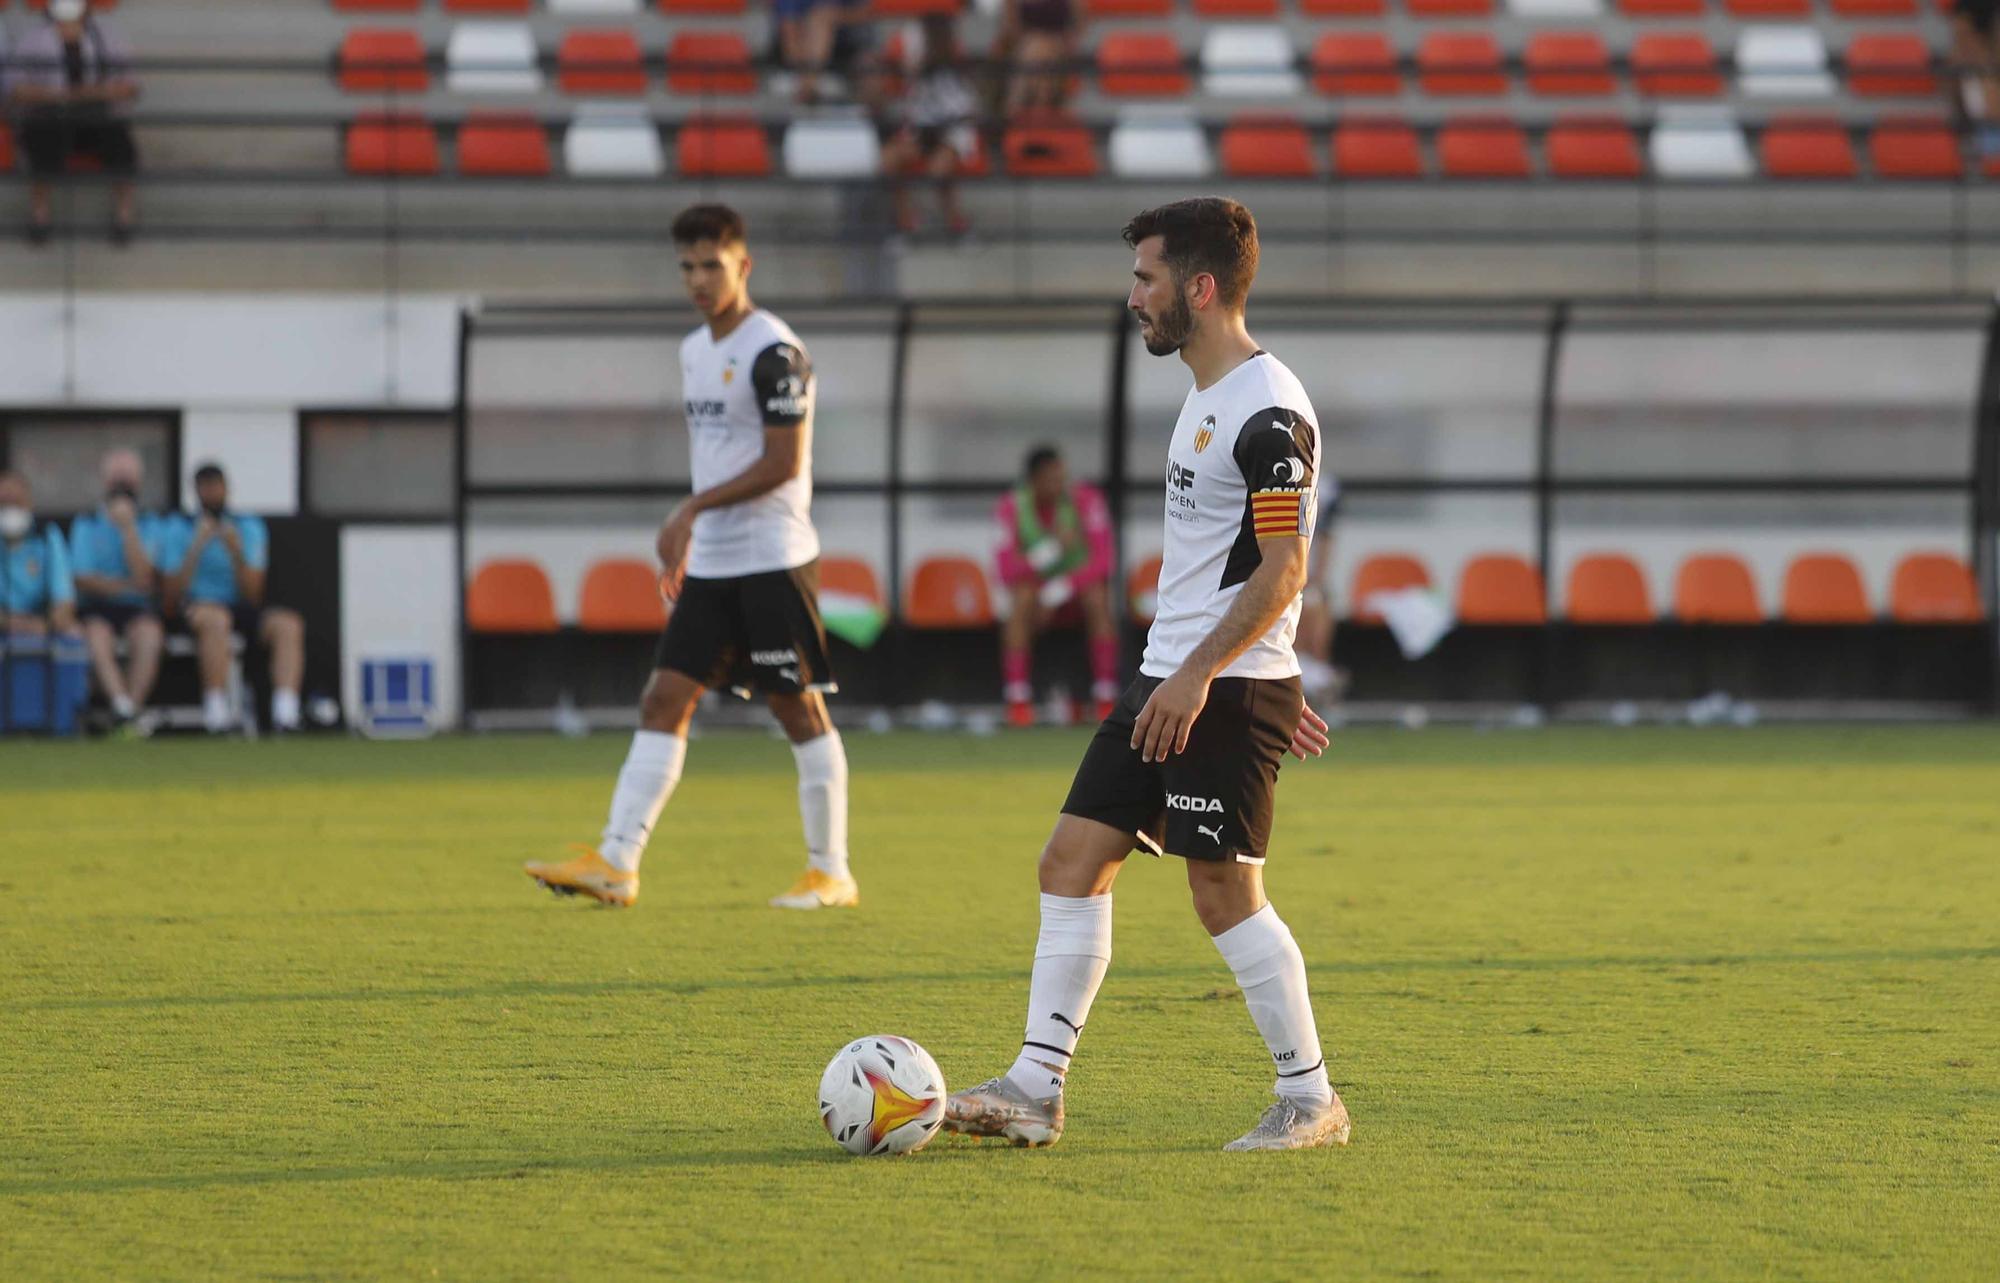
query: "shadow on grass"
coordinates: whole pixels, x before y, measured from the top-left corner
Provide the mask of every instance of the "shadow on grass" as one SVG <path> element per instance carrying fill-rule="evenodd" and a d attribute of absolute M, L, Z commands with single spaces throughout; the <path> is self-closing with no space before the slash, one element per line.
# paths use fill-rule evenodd
<path fill-rule="evenodd" d="M 36 1000 L 7 1004 L 0 1009 L 14 1012 L 132 1010 L 227 1006 L 594 997 L 693 996 L 711 992 L 844 989 L 883 985 L 1023 983 L 1022 970 L 1014 969 L 939 973 L 799 974 L 699 980 L 560 981 L 520 980 L 478 985 L 365 988 L 338 990 L 114 996 Z M 1309 975 L 1324 977 L 1413 973 L 1477 973 L 1658 969 L 1684 967 L 1753 967 L 1903 963 L 1940 963 L 2000 959 L 2000 945 L 1920 949 L 1836 950 L 1793 953 L 1599 955 L 1556 957 L 1489 957 L 1336 961 L 1309 966 Z M 1126 979 L 1186 981 L 1211 984 L 1216 976 L 1211 965 L 1180 967 L 1121 967 L 1117 974 Z"/>

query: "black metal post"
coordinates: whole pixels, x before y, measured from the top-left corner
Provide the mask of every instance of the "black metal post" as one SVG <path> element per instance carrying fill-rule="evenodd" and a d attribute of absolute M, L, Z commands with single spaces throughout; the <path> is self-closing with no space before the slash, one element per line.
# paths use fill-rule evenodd
<path fill-rule="evenodd" d="M 469 586 L 467 575 L 467 551 L 469 464 L 469 369 L 474 310 L 466 307 L 460 311 L 457 337 L 453 445 L 453 512 L 455 580 L 454 598 L 457 644 L 457 679 L 459 727 L 470 728 L 469 697 L 470 632 L 464 607 Z"/>
<path fill-rule="evenodd" d="M 1974 420 L 1973 480 L 1971 510 L 1969 515 L 1970 559 L 1981 599 L 1988 638 L 1989 668 L 1984 702 L 1989 712 L 2000 715 L 2000 556 L 1996 556 L 1995 542 L 2000 538 L 2000 298 L 1996 298 L 1988 313 L 1985 345 Z"/>
<path fill-rule="evenodd" d="M 888 693 L 891 707 L 900 707 L 906 702 L 904 684 L 907 668 L 908 634 L 903 607 L 903 563 L 904 439 L 907 395 L 906 390 L 909 345 L 914 325 L 914 305 L 906 301 L 897 306 L 891 373 L 886 470 L 887 484 L 887 593 L 891 674 Z"/>
<path fill-rule="evenodd" d="M 1562 353 L 1570 316 L 1570 303 L 1561 300 L 1551 308 L 1546 332 L 1537 423 L 1535 479 L 1536 563 L 1542 586 L 1545 619 L 1539 642 L 1534 648 L 1534 667 L 1531 677 L 1531 695 L 1535 704 L 1546 711 L 1553 704 L 1553 678 L 1559 662 L 1561 636 L 1557 618 L 1552 544 L 1556 490 L 1554 457 L 1559 402 L 1558 387 Z"/>

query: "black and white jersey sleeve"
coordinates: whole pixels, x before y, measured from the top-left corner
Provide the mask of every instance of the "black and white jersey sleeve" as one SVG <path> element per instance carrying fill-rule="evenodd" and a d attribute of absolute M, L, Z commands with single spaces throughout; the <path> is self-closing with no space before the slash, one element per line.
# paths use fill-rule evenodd
<path fill-rule="evenodd" d="M 765 427 L 798 427 L 805 421 L 811 404 L 810 396 L 813 375 L 809 358 L 803 348 L 793 343 L 780 341 L 769 345 L 756 355 L 751 368 L 751 383 Z"/>

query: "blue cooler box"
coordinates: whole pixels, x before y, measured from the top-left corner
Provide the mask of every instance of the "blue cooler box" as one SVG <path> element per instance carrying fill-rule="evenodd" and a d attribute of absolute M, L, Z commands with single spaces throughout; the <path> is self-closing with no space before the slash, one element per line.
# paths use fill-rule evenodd
<path fill-rule="evenodd" d="M 88 656 L 82 639 L 64 636 L 55 637 L 9 636 L 0 639 L 0 731 L 75 735 L 88 692 Z"/>

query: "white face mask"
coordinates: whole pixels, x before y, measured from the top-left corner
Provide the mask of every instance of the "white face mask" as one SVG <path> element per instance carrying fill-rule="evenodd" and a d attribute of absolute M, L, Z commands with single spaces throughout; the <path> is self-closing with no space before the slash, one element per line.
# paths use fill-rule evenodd
<path fill-rule="evenodd" d="M 9 539 L 17 539 L 28 533 L 33 523 L 32 513 L 28 508 L 14 505 L 0 507 L 0 536 Z"/>
<path fill-rule="evenodd" d="M 49 7 L 50 16 L 58 22 L 76 22 L 83 19 L 87 10 L 86 0 L 50 0 Z"/>

